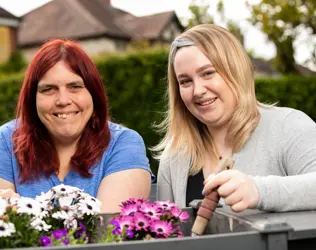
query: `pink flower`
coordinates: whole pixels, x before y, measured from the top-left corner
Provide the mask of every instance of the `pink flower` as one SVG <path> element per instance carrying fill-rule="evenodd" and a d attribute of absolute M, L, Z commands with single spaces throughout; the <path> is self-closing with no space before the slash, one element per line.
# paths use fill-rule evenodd
<path fill-rule="evenodd" d="M 127 201 L 123 202 L 122 203 L 121 207 L 124 207 L 128 205 L 135 204 L 139 206 L 140 206 L 144 203 L 148 203 L 150 201 L 146 199 L 139 199 L 133 198 L 129 198 Z"/>
<path fill-rule="evenodd" d="M 123 216 L 121 217 L 120 217 L 116 220 L 119 224 L 121 231 L 125 227 L 130 230 L 133 230 L 135 226 L 134 221 L 132 216 Z"/>
<path fill-rule="evenodd" d="M 133 216 L 134 213 L 138 212 L 139 207 L 135 204 L 129 204 L 131 205 L 126 205 L 126 206 L 122 208 L 121 212 L 121 216 Z"/>
<path fill-rule="evenodd" d="M 140 211 L 144 213 L 147 217 L 153 220 L 159 220 L 161 215 L 162 215 L 161 208 L 154 204 L 142 204 L 140 208 Z"/>
<path fill-rule="evenodd" d="M 165 221 L 153 221 L 151 225 L 151 231 L 155 233 L 156 234 L 156 238 L 167 238 L 171 235 L 172 231 L 172 228 L 171 223 L 169 223 Z"/>
<path fill-rule="evenodd" d="M 169 210 L 174 207 L 176 207 L 176 204 L 171 202 L 168 200 L 164 201 L 156 201 L 155 203 L 163 209 L 165 210 Z"/>
<path fill-rule="evenodd" d="M 173 216 L 177 218 L 175 219 L 179 219 L 182 222 L 184 222 L 188 220 L 189 216 L 189 214 L 187 212 L 183 211 L 177 207 L 172 207 L 170 211 Z"/>
<path fill-rule="evenodd" d="M 150 226 L 150 221 L 145 217 L 143 213 L 136 213 L 134 214 L 134 218 L 135 226 L 136 230 L 142 230 L 147 231 L 149 226 Z"/>

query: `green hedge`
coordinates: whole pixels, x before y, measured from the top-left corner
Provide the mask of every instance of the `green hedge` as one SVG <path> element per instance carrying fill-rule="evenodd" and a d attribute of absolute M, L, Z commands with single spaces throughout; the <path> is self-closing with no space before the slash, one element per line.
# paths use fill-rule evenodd
<path fill-rule="evenodd" d="M 167 52 L 162 50 L 154 51 L 146 51 L 136 54 L 131 54 L 123 56 L 110 56 L 96 60 L 97 65 L 106 87 L 109 100 L 111 119 L 116 122 L 136 130 L 143 136 L 146 146 L 149 147 L 154 145 L 158 142 L 160 137 L 152 128 L 152 123 L 161 121 L 166 107 L 165 91 L 167 86 L 166 76 L 167 74 Z M 267 103 L 273 103 L 278 101 L 279 106 L 286 106 L 296 108 L 302 110 L 310 116 L 316 121 L 316 78 L 306 78 L 299 77 L 295 78 L 269 79 L 256 79 L 258 100 Z M 22 76 L 0 79 L 0 125 L 14 117 L 14 111 L 20 86 L 22 80 Z M 155 174 L 157 171 L 157 162 L 152 159 L 150 153 L 148 152 L 152 168 Z"/>

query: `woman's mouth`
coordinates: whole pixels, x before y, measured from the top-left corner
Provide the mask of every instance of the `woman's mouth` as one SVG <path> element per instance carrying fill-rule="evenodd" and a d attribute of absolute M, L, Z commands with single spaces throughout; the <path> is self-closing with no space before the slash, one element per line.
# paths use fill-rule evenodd
<path fill-rule="evenodd" d="M 67 119 L 72 117 L 79 113 L 80 112 L 69 112 L 65 113 L 54 113 L 53 115 L 60 119 Z"/>
<path fill-rule="evenodd" d="M 204 101 L 200 102 L 197 102 L 198 105 L 203 106 L 211 105 L 212 104 L 216 101 L 217 97 Z"/>

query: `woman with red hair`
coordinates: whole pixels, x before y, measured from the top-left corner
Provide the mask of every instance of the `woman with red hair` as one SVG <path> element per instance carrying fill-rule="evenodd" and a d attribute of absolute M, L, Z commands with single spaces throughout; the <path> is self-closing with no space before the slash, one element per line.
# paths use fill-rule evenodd
<path fill-rule="evenodd" d="M 9 197 L 17 195 L 29 197 L 34 197 L 42 192 L 46 192 L 54 186 L 62 184 L 78 187 L 102 201 L 102 212 L 118 212 L 121 201 L 131 197 L 142 198 L 147 198 L 150 192 L 151 174 L 143 140 L 139 134 L 132 130 L 109 121 L 107 102 L 104 86 L 96 67 L 86 53 L 74 42 L 67 40 L 54 40 L 46 43 L 41 47 L 28 67 L 19 97 L 17 108 L 17 119 L 0 126 L 0 196 Z"/>

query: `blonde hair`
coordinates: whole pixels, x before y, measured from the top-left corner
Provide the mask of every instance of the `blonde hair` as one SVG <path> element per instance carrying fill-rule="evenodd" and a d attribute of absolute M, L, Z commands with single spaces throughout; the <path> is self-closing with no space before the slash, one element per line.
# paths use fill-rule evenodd
<path fill-rule="evenodd" d="M 193 45 L 197 46 L 205 56 L 209 59 L 216 70 L 225 81 L 236 97 L 238 103 L 235 111 L 231 119 L 230 124 L 226 138 L 233 146 L 233 151 L 238 152 L 243 146 L 257 125 L 260 117 L 257 100 L 255 94 L 254 77 L 252 64 L 247 54 L 237 39 L 229 32 L 225 29 L 216 25 L 210 24 L 202 24 L 194 27 L 186 31 L 175 40 L 182 41 L 191 41 Z M 154 152 L 158 152 L 154 158 L 161 159 L 163 150 L 165 155 L 171 157 L 177 153 L 182 153 L 190 157 L 191 163 L 190 174 L 195 174 L 200 171 L 204 164 L 204 157 L 207 152 L 213 157 L 218 157 L 218 152 L 206 125 L 201 122 L 190 113 L 183 102 L 180 95 L 178 82 L 174 71 L 173 60 L 177 49 L 173 45 L 169 53 L 168 74 L 168 95 L 169 103 L 168 111 L 163 122 L 157 126 L 158 130 L 166 133 L 160 144 L 150 149 Z M 192 46 L 189 42 L 183 46 Z"/>

